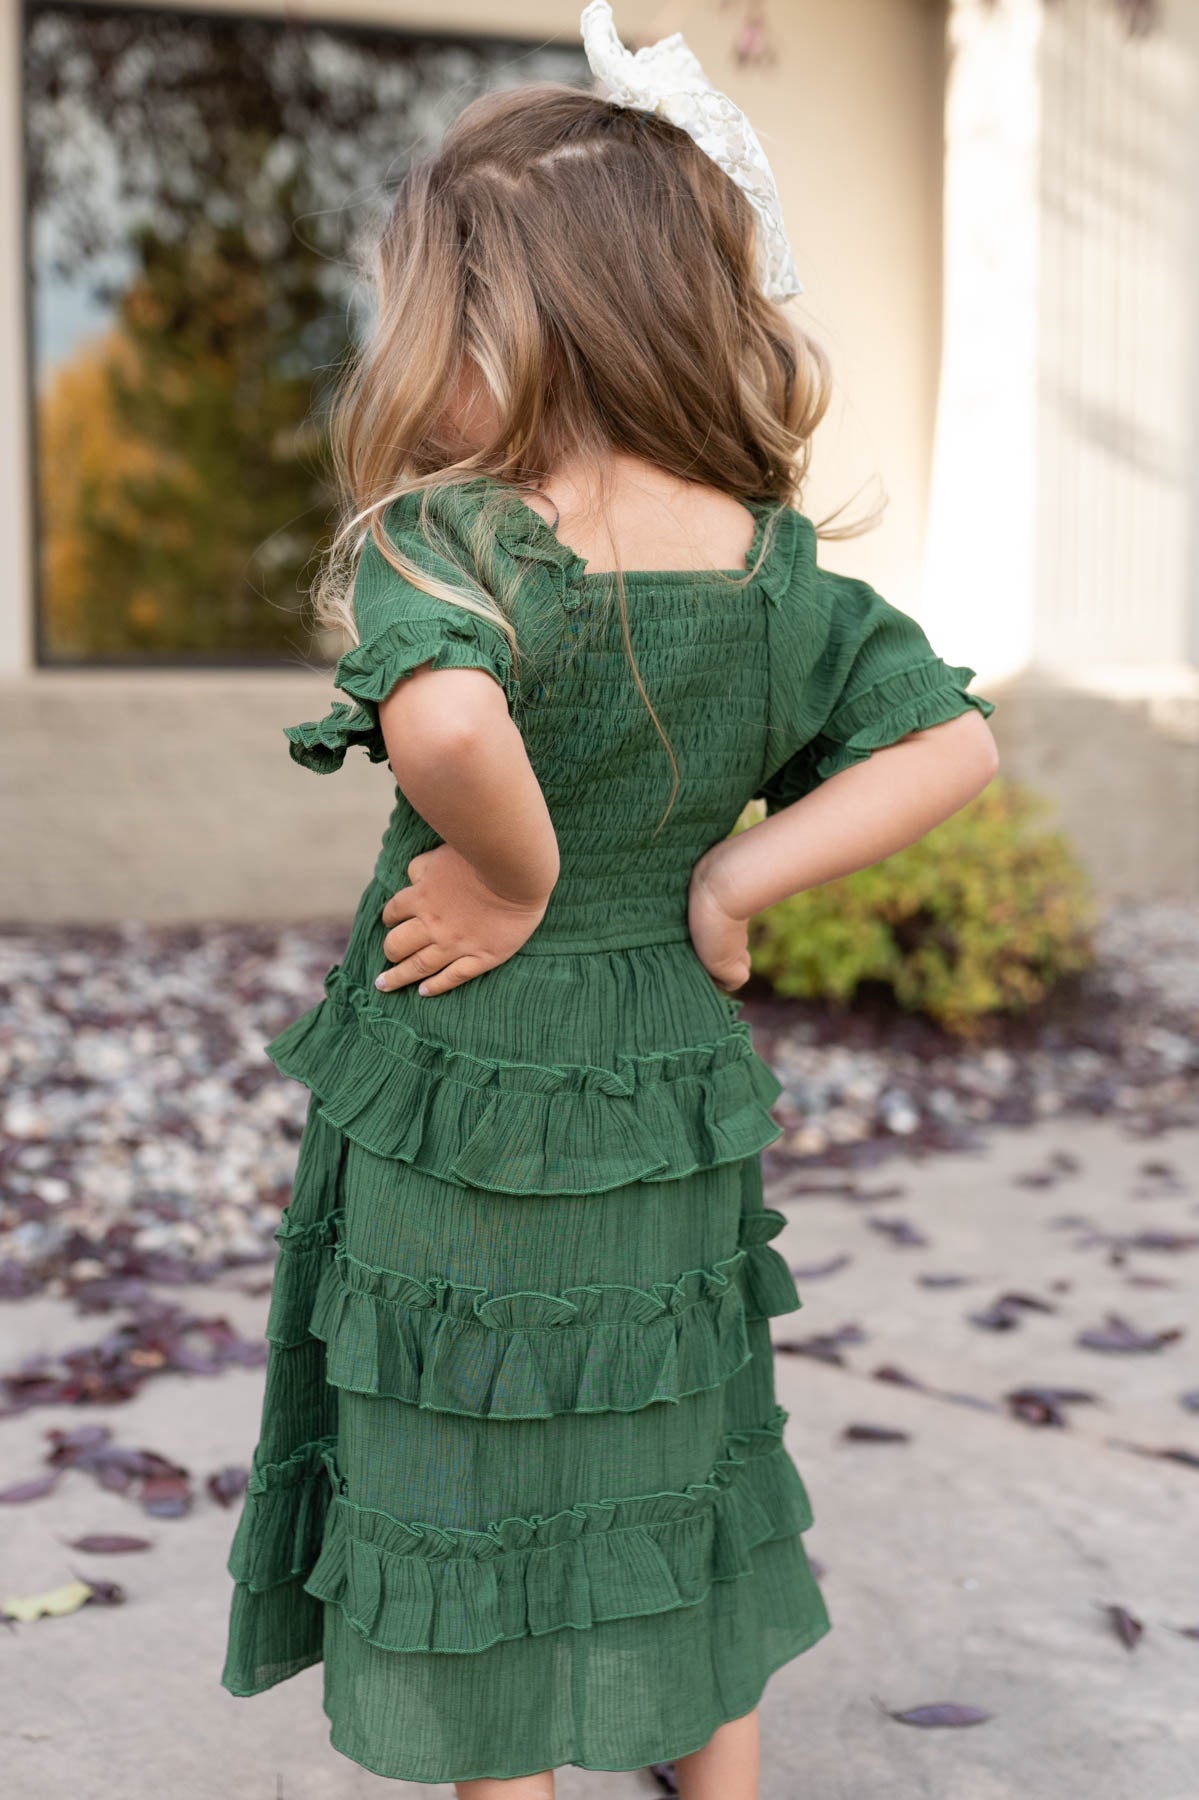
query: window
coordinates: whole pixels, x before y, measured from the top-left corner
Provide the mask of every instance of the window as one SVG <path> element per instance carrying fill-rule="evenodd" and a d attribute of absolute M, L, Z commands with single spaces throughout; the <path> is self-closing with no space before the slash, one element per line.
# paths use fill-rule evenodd
<path fill-rule="evenodd" d="M 353 245 L 383 211 L 409 156 L 425 152 L 464 103 L 480 90 L 539 78 L 589 81 L 582 49 L 123 7 L 35 3 L 27 9 L 26 112 L 33 415 L 35 429 L 39 660 L 47 664 L 297 664 L 313 654 L 302 609 L 332 509 L 320 423 L 333 377 L 355 331 Z"/>

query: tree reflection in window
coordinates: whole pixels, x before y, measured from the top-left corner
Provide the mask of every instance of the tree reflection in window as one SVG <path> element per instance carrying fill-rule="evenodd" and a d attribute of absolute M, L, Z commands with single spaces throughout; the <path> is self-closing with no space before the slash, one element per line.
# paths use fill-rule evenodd
<path fill-rule="evenodd" d="M 305 592 L 332 516 L 322 426 L 332 381 L 361 322 L 353 259 L 360 233 L 373 230 L 409 157 L 430 148 L 462 105 L 481 89 L 541 78 L 588 80 L 580 49 L 105 7 L 34 4 L 28 14 L 26 85 L 39 541 L 39 650 L 44 662 L 307 662 L 316 652 L 304 622 Z"/>

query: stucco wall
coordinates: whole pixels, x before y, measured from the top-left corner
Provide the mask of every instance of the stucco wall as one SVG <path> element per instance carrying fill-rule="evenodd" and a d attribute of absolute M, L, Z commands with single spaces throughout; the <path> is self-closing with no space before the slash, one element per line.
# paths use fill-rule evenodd
<path fill-rule="evenodd" d="M 354 750 L 340 773 L 321 778 L 291 762 L 281 725 L 323 716 L 332 690 L 319 676 L 240 674 L 227 675 L 46 672 L 34 679 L 0 684 L 4 737 L 4 779 L 0 789 L 0 919 L 69 922 L 295 919 L 348 915 L 369 875 L 393 798 L 390 771 Z"/>

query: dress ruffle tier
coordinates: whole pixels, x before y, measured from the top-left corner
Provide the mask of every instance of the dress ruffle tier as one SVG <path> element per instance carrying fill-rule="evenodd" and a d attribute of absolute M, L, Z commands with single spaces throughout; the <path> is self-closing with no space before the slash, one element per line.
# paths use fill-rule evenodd
<path fill-rule="evenodd" d="M 510 1639 L 645 1617 L 706 1599 L 714 1583 L 753 1578 L 757 1548 L 805 1531 L 813 1519 L 806 1490 L 781 1440 L 787 1413 L 772 1400 L 752 1399 L 757 1424 L 729 1426 L 704 1477 L 673 1489 L 579 1499 L 550 1513 L 504 1514 L 479 1531 L 356 1504 L 340 1460 L 335 1401 L 342 1395 L 378 1397 L 436 1415 L 458 1415 L 494 1432 L 507 1421 L 547 1421 L 566 1415 L 642 1412 L 725 1389 L 769 1349 L 767 1320 L 802 1305 L 788 1265 L 772 1244 L 785 1215 L 760 1203 L 760 1177 L 753 1161 L 723 1172 L 735 1202 L 737 1244 L 731 1254 L 644 1285 L 600 1281 L 548 1291 L 494 1290 L 413 1269 L 367 1264 L 346 1248 L 346 1138 L 323 1117 L 314 1094 L 292 1197 L 275 1234 L 279 1249 L 266 1332 L 269 1348 L 265 1423 L 227 1565 L 236 1587 L 225 1686 L 240 1694 L 257 1693 L 322 1658 L 326 1605 L 338 1607 L 354 1631 L 381 1652 L 473 1653 Z M 810 1575 L 802 1590 L 802 1632 L 815 1631 L 824 1611 Z M 305 1420 L 333 1427 L 306 1438 Z M 477 1196 L 481 1205 L 505 1203 L 498 1194 Z"/>
<path fill-rule="evenodd" d="M 334 1746 L 383 1776 L 426 1781 L 512 1776 L 562 1764 L 629 1769 L 697 1746 L 725 1719 L 752 1708 L 770 1671 L 828 1630 L 827 1614 L 801 1545 L 813 1511 L 782 1438 L 787 1415 L 774 1398 L 768 1320 L 802 1304 L 787 1263 L 774 1246 L 785 1215 L 763 1204 L 757 1156 L 720 1162 L 721 1140 L 702 1139 L 708 1165 L 676 1179 L 609 1183 L 613 1162 L 597 1157 L 590 1191 L 558 1196 L 480 1188 L 452 1176 L 446 1154 L 425 1170 L 393 1133 L 357 1144 L 321 1095 L 352 1092 L 328 1074 L 358 1065 L 343 1031 L 315 1034 L 331 1061 L 304 1066 L 312 1095 L 293 1196 L 277 1228 L 278 1256 L 266 1333 L 269 1345 L 263 1432 L 227 1564 L 234 1583 L 225 1687 L 250 1696 L 323 1660 L 325 1704 Z M 644 1087 L 622 1069 L 520 1068 L 533 1097 L 574 1110 L 583 1096 L 614 1110 L 657 1084 L 703 1121 L 706 1073 L 754 1060 L 699 1044 L 658 1062 Z M 493 1086 L 491 1067 L 400 1031 L 405 1062 L 432 1091 L 424 1121 L 458 1121 L 449 1144 L 469 1142 L 470 1096 Z M 449 1248 L 478 1241 L 479 1266 L 500 1263 L 482 1239 L 492 1218 L 499 1238 L 527 1237 L 508 1265 L 598 1271 L 603 1278 L 531 1283 L 472 1279 Z M 563 1657 L 577 1671 L 560 1704 L 495 1737 L 503 1695 L 519 1718 L 530 1678 L 562 1686 Z M 656 1686 L 601 1716 L 594 1682 L 612 1659 Z M 448 1516 L 441 1485 L 414 1478 L 441 1459 L 449 1483 L 473 1463 L 475 1523 Z M 694 1261 L 667 1262 L 653 1241 L 656 1209 L 679 1242 L 707 1246 Z M 533 1505 L 510 1504 L 525 1484 L 515 1472 L 506 1495 L 489 1472 L 494 1457 L 530 1471 Z M 662 1688 L 663 1617 L 677 1613 L 678 1676 Z M 363 1484 L 385 1441 L 396 1445 L 393 1480 Z M 392 1205 L 415 1214 L 409 1225 L 379 1216 L 389 1182 Z M 450 1208 L 422 1237 L 432 1194 Z M 376 1244 L 409 1241 L 413 1253 L 382 1259 Z M 601 1480 L 569 1474 L 592 1465 Z"/>

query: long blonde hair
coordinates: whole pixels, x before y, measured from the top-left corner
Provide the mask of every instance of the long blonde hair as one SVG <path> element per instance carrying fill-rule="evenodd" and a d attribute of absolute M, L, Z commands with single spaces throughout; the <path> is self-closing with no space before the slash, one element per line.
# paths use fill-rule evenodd
<path fill-rule="evenodd" d="M 461 112 L 438 149 L 407 170 L 366 265 L 375 300 L 374 332 L 344 369 L 331 420 L 330 448 L 343 509 L 313 589 L 317 622 L 356 635 L 350 598 L 357 558 L 368 535 L 401 575 L 423 591 L 492 620 L 520 656 L 511 614 L 519 573 L 498 553 L 496 529 L 519 490 L 538 488 L 566 456 L 597 462 L 616 450 L 745 501 L 797 502 L 807 473 L 812 435 L 830 401 L 829 369 L 824 352 L 783 308 L 764 297 L 756 283 L 754 212 L 740 189 L 680 128 L 655 115 L 621 106 L 563 83 L 546 82 L 480 95 Z M 421 531 L 463 578 L 452 585 L 409 563 L 384 527 L 387 508 L 419 488 Z M 446 420 L 446 399 L 467 367 L 481 381 L 495 411 L 494 436 L 464 455 Z M 504 483 L 473 516 L 466 563 L 439 524 L 438 491 L 482 476 Z M 636 684 L 675 763 L 632 654 L 622 571 L 614 571 L 624 643 Z"/>

